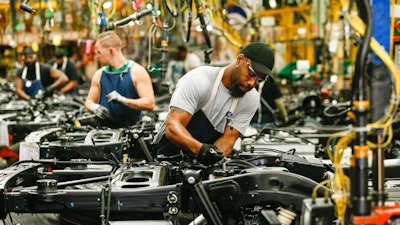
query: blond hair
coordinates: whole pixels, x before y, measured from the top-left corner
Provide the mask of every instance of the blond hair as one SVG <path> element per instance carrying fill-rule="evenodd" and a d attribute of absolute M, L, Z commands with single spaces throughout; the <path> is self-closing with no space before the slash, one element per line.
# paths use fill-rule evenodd
<path fill-rule="evenodd" d="M 97 36 L 95 42 L 100 44 L 103 47 L 112 47 L 120 49 L 122 48 L 122 42 L 119 36 L 113 31 L 107 31 L 102 33 L 101 33 L 98 35 Z"/>

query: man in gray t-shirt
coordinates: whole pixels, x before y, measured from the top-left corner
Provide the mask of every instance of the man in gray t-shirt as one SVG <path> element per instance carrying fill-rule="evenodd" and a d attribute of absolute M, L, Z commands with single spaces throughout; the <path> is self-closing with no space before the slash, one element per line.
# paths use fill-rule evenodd
<path fill-rule="evenodd" d="M 243 48 L 234 62 L 224 68 L 207 66 L 202 66 L 190 71 L 180 79 L 171 99 L 169 114 L 156 136 L 154 142 L 157 146 L 157 156 L 175 156 L 182 152 L 197 155 L 198 160 L 206 166 L 217 162 L 225 156 L 229 156 L 236 141 L 240 135 L 244 133 L 257 109 L 259 100 L 259 93 L 254 89 L 255 85 L 270 75 L 274 64 L 274 53 L 268 45 L 258 42 L 254 42 Z"/>

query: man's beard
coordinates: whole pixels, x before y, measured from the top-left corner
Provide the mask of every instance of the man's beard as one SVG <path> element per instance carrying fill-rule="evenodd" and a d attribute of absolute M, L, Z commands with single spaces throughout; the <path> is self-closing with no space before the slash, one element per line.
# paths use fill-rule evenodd
<path fill-rule="evenodd" d="M 33 70 L 34 72 L 35 68 L 35 62 L 26 62 L 24 63 L 28 70 L 28 71 Z"/>
<path fill-rule="evenodd" d="M 243 93 L 242 89 L 241 91 L 239 87 L 241 87 L 238 84 L 234 84 L 229 88 L 229 92 L 232 97 L 243 97 L 245 93 L 244 91 Z"/>

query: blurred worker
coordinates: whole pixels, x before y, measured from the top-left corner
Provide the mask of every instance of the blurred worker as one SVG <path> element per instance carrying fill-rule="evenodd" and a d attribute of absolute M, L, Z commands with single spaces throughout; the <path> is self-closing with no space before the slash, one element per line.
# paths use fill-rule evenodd
<path fill-rule="evenodd" d="M 45 95 L 49 95 L 56 89 L 60 88 L 68 82 L 68 78 L 65 74 L 58 70 L 53 68 L 47 64 L 37 62 L 37 56 L 31 47 L 25 46 L 22 53 L 24 63 L 24 67 L 16 71 L 15 86 L 15 91 L 18 96 L 23 99 L 28 100 L 33 97 L 37 95 L 39 91 L 44 93 Z"/>
<path fill-rule="evenodd" d="M 172 89 L 174 89 L 178 80 L 190 70 L 202 65 L 202 63 L 200 59 L 196 54 L 188 52 L 186 46 L 178 46 L 177 49 L 174 59 L 169 62 L 166 74 L 166 79 L 172 87 Z"/>
<path fill-rule="evenodd" d="M 182 75 L 186 74 L 188 71 L 193 69 L 197 67 L 202 65 L 202 63 L 200 59 L 196 54 L 189 52 L 186 46 L 178 46 L 177 49 L 177 60 L 179 61 L 183 61 L 183 69 L 181 72 Z"/>
<path fill-rule="evenodd" d="M 61 71 L 65 74 L 66 74 L 69 79 L 68 83 L 60 89 L 61 93 L 68 94 L 77 94 L 78 92 L 77 85 L 78 87 L 79 81 L 79 72 L 74 62 L 67 58 L 67 57 L 64 50 L 62 49 L 57 49 L 54 54 L 55 58 L 56 59 L 49 62 L 49 63 L 52 67 Z"/>
<path fill-rule="evenodd" d="M 205 165 L 212 164 L 231 154 L 234 145 L 240 134 L 244 134 L 259 104 L 259 94 L 254 87 L 260 82 L 264 81 L 271 73 L 274 63 L 274 54 L 270 47 L 264 43 L 254 42 L 244 47 L 231 64 L 225 67 L 201 66 L 193 69 L 180 79 L 170 101 L 170 108 L 168 116 L 154 140 L 157 145 L 157 152 L 159 160 L 168 157 L 172 158 L 181 154 L 181 150 L 185 153 L 190 153 L 197 155 L 197 159 Z"/>
<path fill-rule="evenodd" d="M 95 41 L 94 49 L 96 59 L 102 67 L 96 71 L 92 78 L 91 84 L 85 105 L 87 109 L 95 113 L 99 118 L 103 120 L 104 125 L 111 127 L 126 127 L 134 124 L 141 120 L 142 116 L 142 110 L 153 110 L 155 103 L 155 99 L 151 79 L 145 68 L 133 61 L 127 59 L 122 52 L 122 43 L 120 37 L 113 31 L 107 31 L 98 35 Z"/>
<path fill-rule="evenodd" d="M 284 122 L 285 125 L 288 121 L 288 114 L 284 102 L 283 96 L 281 92 L 280 88 L 276 82 L 271 78 L 262 83 L 259 84 L 258 90 L 260 94 L 260 104 L 258 109 L 251 122 L 259 126 L 268 126 L 275 127 L 277 122 Z"/>

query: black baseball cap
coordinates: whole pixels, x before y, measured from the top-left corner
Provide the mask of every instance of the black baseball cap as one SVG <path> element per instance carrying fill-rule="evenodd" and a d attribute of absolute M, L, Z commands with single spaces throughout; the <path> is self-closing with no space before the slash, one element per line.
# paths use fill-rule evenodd
<path fill-rule="evenodd" d="M 57 59 L 63 58 L 65 54 L 64 55 L 64 50 L 63 49 L 59 49 L 57 50 L 56 50 L 54 54 Z"/>
<path fill-rule="evenodd" d="M 275 59 L 273 50 L 270 47 L 270 46 L 264 43 L 258 42 L 252 42 L 243 48 L 240 52 L 240 53 L 245 54 L 243 55 L 251 60 L 253 69 L 257 72 L 266 75 L 265 79 L 266 78 L 272 75 L 272 71 L 274 64 L 274 59 Z"/>
<path fill-rule="evenodd" d="M 29 55 L 36 54 L 34 50 L 33 51 L 32 47 L 26 46 L 25 45 L 22 51 L 22 55 Z"/>

